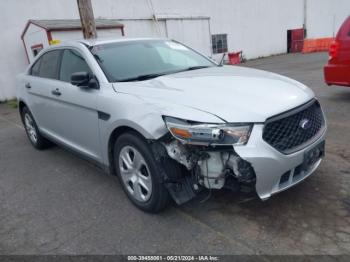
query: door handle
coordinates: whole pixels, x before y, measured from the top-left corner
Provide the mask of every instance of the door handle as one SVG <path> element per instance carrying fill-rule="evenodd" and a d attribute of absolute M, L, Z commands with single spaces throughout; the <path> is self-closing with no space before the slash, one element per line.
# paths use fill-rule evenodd
<path fill-rule="evenodd" d="M 30 83 L 26 83 L 25 86 L 27 89 L 30 89 L 31 87 Z"/>
<path fill-rule="evenodd" d="M 52 94 L 56 96 L 60 96 L 61 94 L 61 93 L 58 88 L 56 89 L 51 91 Z"/>

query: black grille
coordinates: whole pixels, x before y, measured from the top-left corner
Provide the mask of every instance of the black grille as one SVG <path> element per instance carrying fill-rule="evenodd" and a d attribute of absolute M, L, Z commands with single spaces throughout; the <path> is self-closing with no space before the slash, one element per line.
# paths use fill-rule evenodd
<path fill-rule="evenodd" d="M 272 146 L 281 152 L 287 154 L 294 152 L 304 147 L 315 140 L 321 135 L 325 125 L 325 121 L 323 115 L 319 102 L 314 100 L 296 109 L 268 119 L 263 131 L 263 139 Z"/>

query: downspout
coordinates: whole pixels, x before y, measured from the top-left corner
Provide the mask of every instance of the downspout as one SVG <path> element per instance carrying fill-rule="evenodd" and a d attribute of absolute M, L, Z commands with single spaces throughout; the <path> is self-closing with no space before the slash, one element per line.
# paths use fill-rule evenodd
<path fill-rule="evenodd" d="M 152 14 L 152 18 L 156 25 L 157 32 L 159 37 L 161 37 L 161 32 L 158 19 L 156 15 L 152 1 L 153 0 L 149 0 L 147 1 Z"/>
<path fill-rule="evenodd" d="M 307 38 L 307 0 L 304 0 L 303 3 L 303 25 L 304 33 L 304 37 Z"/>

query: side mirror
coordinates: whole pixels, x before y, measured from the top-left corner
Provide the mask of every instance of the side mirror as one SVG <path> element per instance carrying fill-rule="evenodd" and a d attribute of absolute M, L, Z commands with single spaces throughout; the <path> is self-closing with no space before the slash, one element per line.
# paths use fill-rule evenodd
<path fill-rule="evenodd" d="M 82 88 L 91 89 L 99 89 L 99 84 L 96 78 L 89 73 L 87 72 L 76 72 L 71 75 L 71 84 Z"/>

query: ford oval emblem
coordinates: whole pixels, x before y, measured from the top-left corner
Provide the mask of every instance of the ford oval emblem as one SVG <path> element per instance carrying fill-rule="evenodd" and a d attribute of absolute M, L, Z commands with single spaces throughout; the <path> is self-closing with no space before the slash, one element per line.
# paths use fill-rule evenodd
<path fill-rule="evenodd" d="M 309 119 L 302 119 L 299 124 L 299 125 L 302 129 L 306 130 L 310 128 L 312 123 Z"/>

